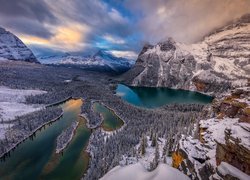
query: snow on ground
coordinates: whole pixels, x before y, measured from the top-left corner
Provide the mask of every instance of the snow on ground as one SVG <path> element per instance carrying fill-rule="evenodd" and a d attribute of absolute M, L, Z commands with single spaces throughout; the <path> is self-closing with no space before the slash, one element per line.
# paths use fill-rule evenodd
<path fill-rule="evenodd" d="M 44 106 L 38 105 L 27 105 L 23 103 L 13 102 L 0 102 L 0 113 L 1 117 L 0 118 L 1 122 L 7 122 L 11 120 L 14 120 L 16 116 L 19 116 L 27 114 L 41 109 Z"/>
<path fill-rule="evenodd" d="M 1 86 L 0 87 L 0 102 L 15 102 L 24 103 L 25 101 L 26 96 L 33 95 L 37 95 L 46 93 L 46 91 L 36 90 L 29 90 L 15 89 L 11 89 L 7 87 Z"/>
<path fill-rule="evenodd" d="M 36 111 L 42 108 L 44 106 L 38 105 L 29 105 L 25 104 L 24 105 L 26 96 L 32 95 L 36 95 L 46 93 L 46 91 L 36 90 L 29 90 L 13 89 L 7 88 L 9 87 L 0 86 L 0 118 L 1 122 L 6 122 L 15 119 L 16 116 L 19 116 Z"/>
<path fill-rule="evenodd" d="M 147 137 L 147 146 L 145 149 L 145 154 L 143 155 L 141 155 L 140 150 L 140 142 L 136 147 L 137 155 L 139 156 L 135 157 L 131 157 L 123 156 L 121 161 L 118 163 L 122 166 L 129 164 L 134 164 L 138 162 L 140 162 L 143 166 L 145 169 L 149 170 L 151 169 L 150 165 L 153 161 L 155 157 L 155 151 L 156 147 L 153 147 L 151 146 L 152 142 L 148 136 Z M 163 151 L 165 143 L 165 139 L 161 138 L 158 138 L 157 143 L 158 141 L 159 153 L 159 160 L 160 162 L 164 162 L 163 156 Z M 167 164 L 170 165 L 172 164 L 172 160 L 170 156 L 169 158 L 165 156 L 164 157 L 165 158 Z"/>
<path fill-rule="evenodd" d="M 117 166 L 111 170 L 105 175 L 100 179 L 103 180 L 118 180 L 116 179 L 123 180 L 171 180 L 175 179 L 178 180 L 188 180 L 189 178 L 185 175 L 176 169 L 165 164 L 159 164 L 157 168 L 154 170 L 150 172 L 145 169 L 141 163 L 138 163 L 134 164 L 122 167 L 121 166 Z"/>
<path fill-rule="evenodd" d="M 235 66 L 234 62 L 229 60 L 225 58 L 218 57 L 214 57 L 213 59 L 213 63 L 215 63 L 214 68 L 215 71 L 223 73 L 229 77 L 231 77 L 232 74 L 236 75 L 237 73 L 240 74 L 238 73 L 244 74 L 244 71 L 238 67 L 236 66 Z"/>
<path fill-rule="evenodd" d="M 159 165 L 153 170 L 151 170 L 150 163 L 153 163 L 155 157 L 155 153 L 156 147 L 152 147 L 151 144 L 152 142 L 148 136 L 147 137 L 147 146 L 145 149 L 145 154 L 141 156 L 140 149 L 140 142 L 135 148 L 137 152 L 135 157 L 128 157 L 124 155 L 119 163 L 120 165 L 115 167 L 108 172 L 103 178 L 100 179 L 105 180 L 110 180 L 117 179 L 121 180 L 125 179 L 136 180 L 159 180 L 163 179 L 166 180 L 171 179 L 169 180 L 176 179 L 180 180 L 185 179 L 189 179 L 188 177 L 178 170 L 174 168 L 171 167 L 172 163 L 172 158 L 165 155 L 163 156 L 163 151 L 165 144 L 165 139 L 161 138 L 157 139 L 159 150 Z M 163 158 L 167 158 L 165 159 L 166 165 L 164 162 L 163 164 L 164 160 Z"/>
<path fill-rule="evenodd" d="M 210 118 L 212 119 L 205 120 L 201 120 L 200 123 L 200 127 L 203 128 L 207 129 L 206 131 L 202 133 L 205 143 L 211 143 L 206 145 L 210 145 L 209 147 L 215 146 L 216 144 L 214 140 L 215 140 L 220 143 L 224 144 L 225 142 L 225 134 L 224 132 L 226 128 L 230 128 L 235 124 L 238 122 L 238 118 L 226 118 L 222 119 Z"/>
<path fill-rule="evenodd" d="M 9 126 L 8 122 L 15 119 L 16 116 L 20 116 L 26 114 L 39 110 L 44 107 L 41 105 L 31 105 L 25 104 L 25 100 L 26 96 L 32 95 L 36 95 L 46 93 L 46 91 L 36 90 L 31 90 L 11 89 L 7 87 L 1 86 L 0 87 L 0 124 L 1 122 L 0 126 L 0 138 L 4 135 L 5 131 Z M 2 123 L 4 122 L 5 124 Z"/>
<path fill-rule="evenodd" d="M 217 168 L 219 173 L 223 175 L 224 176 L 228 174 L 234 177 L 239 179 L 240 180 L 249 180 L 250 178 L 250 176 L 244 173 L 233 166 L 225 162 L 221 162 L 221 163 Z"/>
<path fill-rule="evenodd" d="M 148 136 L 147 137 L 147 143 L 148 143 L 146 148 L 145 151 L 145 155 L 144 155 L 139 158 L 139 162 L 143 165 L 145 169 L 150 169 L 150 163 L 152 163 L 154 159 L 155 155 L 155 147 L 153 147 L 151 146 L 152 142 Z M 159 157 L 161 158 L 163 153 L 163 149 L 165 144 L 165 140 L 162 138 L 158 138 L 158 142 L 157 140 L 159 147 Z M 141 145 L 137 145 L 137 149 L 139 149 L 139 146 Z"/>
<path fill-rule="evenodd" d="M 238 118 L 226 118 L 222 119 L 210 118 L 212 119 L 205 120 L 201 120 L 200 123 L 200 128 L 203 128 L 207 130 L 201 134 L 203 137 L 206 147 L 206 152 L 209 159 L 210 164 L 216 167 L 216 161 L 215 157 L 216 151 L 216 141 L 220 143 L 225 144 L 225 132 L 224 132 L 226 128 L 230 128 L 234 126 L 234 124 L 237 124 L 238 120 Z"/>
<path fill-rule="evenodd" d="M 238 123 L 239 118 L 226 118 L 222 119 L 210 118 L 212 119 L 204 120 L 200 121 L 200 127 L 203 128 L 207 129 L 206 131 L 202 133 L 205 142 L 212 150 L 215 145 L 216 147 L 216 141 L 222 144 L 225 144 L 225 129 L 230 129 L 232 134 L 230 135 L 236 139 L 237 138 L 241 140 L 240 144 L 249 149 L 250 149 L 250 143 L 249 130 L 248 132 L 249 125 L 245 123 Z"/>

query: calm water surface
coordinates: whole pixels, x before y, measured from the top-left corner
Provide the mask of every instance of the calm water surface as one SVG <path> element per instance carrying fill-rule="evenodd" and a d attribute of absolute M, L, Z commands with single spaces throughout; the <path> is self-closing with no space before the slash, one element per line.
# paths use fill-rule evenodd
<path fill-rule="evenodd" d="M 28 139 L 22 143 L 13 151 L 11 151 L 10 156 L 4 161 L 0 161 L 0 179 L 22 179 L 26 180 L 41 179 L 57 180 L 80 179 L 87 170 L 90 157 L 84 150 L 86 147 L 91 134 L 91 130 L 87 128 L 85 120 L 78 115 L 81 113 L 81 107 L 83 103 L 81 99 L 69 100 L 61 105 L 64 113 L 62 117 L 58 120 L 49 125 L 46 125 L 41 131 L 37 131 L 33 139 Z M 113 112 L 104 106 L 98 103 L 94 103 L 94 109 L 104 117 L 104 121 L 102 127 L 106 130 L 111 131 L 121 127 L 123 125 L 123 121 L 118 118 Z M 60 155 L 55 153 L 56 143 L 56 139 L 61 133 L 65 129 L 70 126 L 73 121 L 79 121 L 79 124 L 76 130 L 73 138 L 69 144 Z"/>
<path fill-rule="evenodd" d="M 191 103 L 206 104 L 210 103 L 213 99 L 213 97 L 202 94 L 197 92 L 182 90 L 178 90 L 166 88 L 150 87 L 130 87 L 119 83 L 116 89 L 116 94 L 129 103 L 134 105 L 137 106 L 147 108 L 156 108 L 164 105 L 177 103 L 182 104 L 193 104 Z"/>
<path fill-rule="evenodd" d="M 85 127 L 85 123 L 80 123 L 79 127 L 73 139 L 63 154 L 55 154 L 56 140 L 57 136 L 65 129 L 74 121 L 78 120 L 82 102 L 79 98 L 79 100 L 70 100 L 65 103 L 61 105 L 63 109 L 64 113 L 62 117 L 58 120 L 50 125 L 46 125 L 44 129 L 36 132 L 36 135 L 33 140 L 29 139 L 19 145 L 15 150 L 10 153 L 10 157 L 4 161 L 0 162 L 0 179 L 23 179 L 27 180 L 32 179 L 38 179 L 44 177 L 47 179 L 61 179 L 78 178 L 82 176 L 83 170 L 87 168 L 88 162 L 88 157 L 84 152 L 84 148 L 87 144 L 90 135 L 90 131 Z M 58 163 L 50 163 L 52 160 Z M 48 168 L 48 162 L 50 164 L 50 168 Z"/>
<path fill-rule="evenodd" d="M 124 123 L 120 118 L 115 115 L 113 111 L 104 106 L 99 103 L 94 103 L 94 110 L 99 113 L 101 114 L 104 119 L 104 120 L 102 124 L 103 129 L 107 131 L 112 131 L 120 128 Z"/>

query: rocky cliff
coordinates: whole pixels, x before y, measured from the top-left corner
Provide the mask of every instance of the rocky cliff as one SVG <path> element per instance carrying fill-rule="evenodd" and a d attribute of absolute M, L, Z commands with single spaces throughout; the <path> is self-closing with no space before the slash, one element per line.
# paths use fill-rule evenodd
<path fill-rule="evenodd" d="M 163 42 L 153 45 L 148 44 L 144 46 L 138 58 L 134 67 L 124 75 L 125 83 L 135 86 L 152 86 L 178 88 L 182 89 L 193 90 L 207 93 L 216 94 L 227 90 L 232 87 L 237 87 L 246 85 L 249 81 L 250 75 L 250 15 L 246 15 L 236 21 L 216 31 L 205 37 L 203 41 L 199 43 L 188 45 L 176 42 L 170 38 Z"/>
<path fill-rule="evenodd" d="M 34 55 L 31 50 L 27 48 L 27 47 L 18 37 L 11 33 L 0 27 L 0 60 L 6 60 L 23 61 L 36 63 L 40 63 L 39 62 Z"/>
<path fill-rule="evenodd" d="M 207 118 L 200 121 L 197 129 L 198 133 L 197 138 L 194 136 L 185 136 L 183 135 L 175 151 L 172 156 L 173 160 L 173 166 L 179 169 L 189 176 L 193 179 L 240 179 L 244 180 L 250 178 L 250 123 L 249 125 L 250 117 L 249 109 L 250 107 L 250 88 L 248 87 L 233 90 L 231 93 L 215 99 L 211 107 L 207 112 Z"/>

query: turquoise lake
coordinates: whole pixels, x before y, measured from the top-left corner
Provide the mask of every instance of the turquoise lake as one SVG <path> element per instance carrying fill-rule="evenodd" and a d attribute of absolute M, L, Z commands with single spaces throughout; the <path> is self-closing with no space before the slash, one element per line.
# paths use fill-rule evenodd
<path fill-rule="evenodd" d="M 146 108 L 155 108 L 160 107 L 164 105 L 175 104 L 207 104 L 212 102 L 213 98 L 213 97 L 202 94 L 197 92 L 184 90 L 179 90 L 167 88 L 157 87 L 135 87 L 127 86 L 119 83 L 116 89 L 116 94 L 122 98 L 125 101 L 133 105 Z"/>

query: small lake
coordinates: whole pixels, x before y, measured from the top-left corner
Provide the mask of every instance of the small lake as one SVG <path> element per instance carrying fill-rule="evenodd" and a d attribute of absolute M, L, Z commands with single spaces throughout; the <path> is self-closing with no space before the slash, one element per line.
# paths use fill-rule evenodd
<path fill-rule="evenodd" d="M 155 108 L 160 107 L 164 105 L 175 104 L 207 104 L 212 102 L 213 98 L 213 97 L 209 96 L 196 92 L 184 90 L 179 90 L 167 88 L 155 87 L 135 87 L 127 86 L 119 83 L 116 89 L 116 94 L 129 103 L 134 105 L 137 106 L 147 108 Z"/>
<path fill-rule="evenodd" d="M 99 103 L 94 103 L 93 105 L 94 111 L 100 113 L 103 118 L 102 128 L 106 131 L 112 131 L 118 129 L 123 126 L 124 122 L 117 116 L 116 116 L 114 112 L 103 105 L 102 105 Z"/>
<path fill-rule="evenodd" d="M 75 179 L 80 179 L 87 170 L 90 158 L 89 154 L 85 151 L 91 134 L 91 130 L 87 128 L 85 119 L 79 116 L 83 103 L 81 99 L 72 99 L 60 104 L 63 110 L 63 116 L 59 119 L 49 125 L 45 125 L 42 129 L 36 132 L 34 138 L 29 138 L 25 141 L 17 146 L 14 150 L 10 152 L 10 157 L 6 157 L 5 161 L 0 161 L 0 179 L 51 179 L 53 180 L 58 179 L 62 180 Z M 111 131 L 121 127 L 123 125 L 123 121 L 116 116 L 113 111 L 98 103 L 95 103 L 94 107 L 104 118 L 102 125 L 103 130 Z M 73 121 L 78 121 L 79 124 L 71 141 L 61 154 L 55 153 L 56 145 L 56 140 L 63 130 L 70 126 Z"/>

